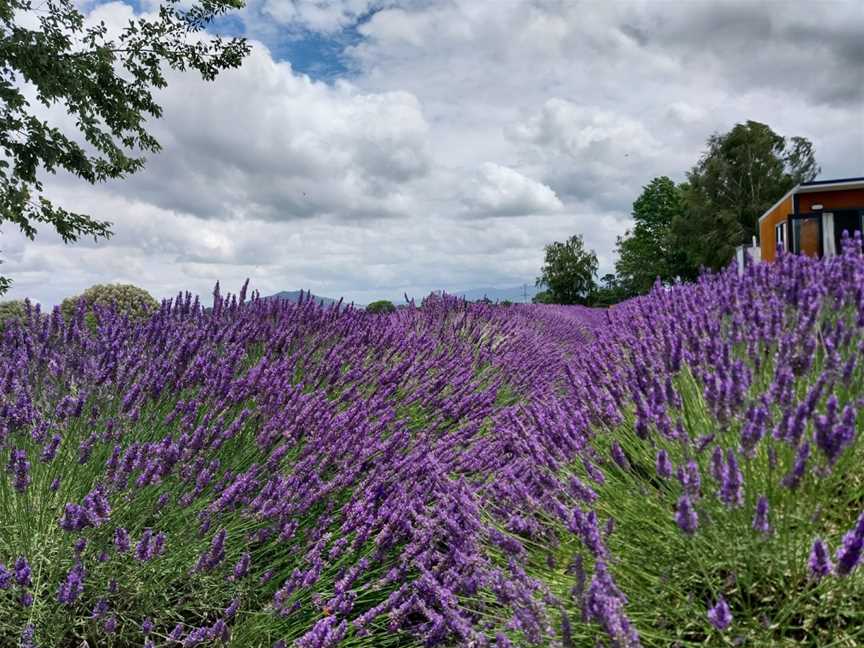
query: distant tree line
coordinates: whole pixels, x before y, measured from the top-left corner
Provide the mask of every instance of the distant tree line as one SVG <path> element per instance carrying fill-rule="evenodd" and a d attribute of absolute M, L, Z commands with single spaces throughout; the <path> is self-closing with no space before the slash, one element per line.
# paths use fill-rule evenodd
<path fill-rule="evenodd" d="M 815 178 L 821 170 L 816 163 L 811 142 L 802 137 L 783 138 L 762 122 L 748 121 L 723 134 L 712 135 L 702 156 L 679 185 L 664 175 L 650 180 L 632 206 L 633 228 L 617 239 L 615 271 L 596 281 L 598 263 L 595 251 L 585 248 L 581 235 L 574 235 L 564 243 L 554 242 L 545 247 L 545 261 L 536 285 L 544 289 L 534 297 L 534 302 L 607 306 L 649 291 L 658 280 L 663 284 L 694 280 L 703 269 L 719 270 L 729 264 L 737 246 L 751 241 L 758 233 L 758 217 L 795 185 Z"/>

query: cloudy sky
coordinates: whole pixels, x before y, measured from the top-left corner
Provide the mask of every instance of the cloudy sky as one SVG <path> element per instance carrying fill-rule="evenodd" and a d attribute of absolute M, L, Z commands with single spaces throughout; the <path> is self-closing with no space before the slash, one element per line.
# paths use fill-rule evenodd
<path fill-rule="evenodd" d="M 255 47 L 242 66 L 206 84 L 192 74 L 173 74 L 158 98 L 165 115 L 151 126 L 164 151 L 149 158 L 146 170 L 128 179 L 93 187 L 63 176 L 49 177 L 49 194 L 65 207 L 114 222 L 113 239 L 65 246 L 47 229 L 30 243 L 7 224 L 0 232 L 0 270 L 16 282 L 8 298 L 31 297 L 49 306 L 96 283 L 135 283 L 161 299 L 188 289 L 206 296 L 217 279 L 234 292 L 247 276 L 263 294 L 301 288 L 362 303 L 443 289 L 512 286 L 534 281 L 542 261 L 543 245 L 579 232 L 599 256 L 601 273 L 613 268 L 615 238 L 629 227 L 629 208 L 645 183 L 662 174 L 681 181 L 702 150 L 707 137 L 748 119 L 766 122 L 782 136 L 802 135 L 813 141 L 824 179 L 864 174 L 864 6 L 859 2 L 724 2 L 659 0 L 637 3 L 566 0 L 249 0 L 245 9 L 220 22 L 213 31 L 248 36 Z M 155 0 L 85 4 L 89 18 L 121 26 L 136 12 L 151 10 Z M 63 126 L 62 110 L 49 114 Z"/>

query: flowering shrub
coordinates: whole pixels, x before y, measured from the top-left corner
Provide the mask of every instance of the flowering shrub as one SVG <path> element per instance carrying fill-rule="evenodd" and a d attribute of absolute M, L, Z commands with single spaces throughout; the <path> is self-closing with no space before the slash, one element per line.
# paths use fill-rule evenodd
<path fill-rule="evenodd" d="M 33 307 L 19 325 L 5 328 L 0 343 L 0 645 L 215 646 L 597 646 L 741 644 L 856 644 L 862 639 L 864 591 L 859 565 L 864 543 L 860 430 L 864 263 L 857 240 L 842 257 L 823 262 L 789 256 L 738 275 L 730 271 L 602 311 L 573 307 L 470 304 L 442 295 L 378 318 L 336 306 L 230 296 L 215 291 L 212 311 L 184 294 L 138 321 L 105 310 L 97 330 L 88 331 L 79 317 L 43 316 Z"/>

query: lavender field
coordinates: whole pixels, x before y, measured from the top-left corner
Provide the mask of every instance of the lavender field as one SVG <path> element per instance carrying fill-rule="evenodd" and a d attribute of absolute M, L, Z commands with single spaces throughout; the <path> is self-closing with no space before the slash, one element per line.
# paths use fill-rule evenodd
<path fill-rule="evenodd" d="M 340 306 L 326 307 L 215 294 L 212 311 L 182 294 L 145 321 L 128 321 L 103 310 L 96 326 L 32 308 L 22 324 L 7 324 L 0 345 L 0 646 L 294 646 L 306 648 L 444 646 L 854 646 L 864 644 L 864 582 L 859 565 L 864 544 L 864 445 L 859 441 L 864 403 L 864 259 L 857 239 L 842 256 L 822 261 L 788 255 L 738 275 L 733 269 L 603 310 L 550 306 L 470 304 L 444 296 L 382 316 Z"/>

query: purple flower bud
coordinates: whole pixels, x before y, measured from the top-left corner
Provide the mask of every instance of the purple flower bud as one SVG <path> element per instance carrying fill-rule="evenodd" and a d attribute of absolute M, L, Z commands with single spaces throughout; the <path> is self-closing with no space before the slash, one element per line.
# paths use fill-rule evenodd
<path fill-rule="evenodd" d="M 62 439 L 61 435 L 55 434 L 47 444 L 43 448 L 40 459 L 43 463 L 50 463 L 55 457 Z"/>
<path fill-rule="evenodd" d="M 233 619 L 236 613 L 239 608 L 240 602 L 240 598 L 234 598 L 224 612 L 225 617 L 229 620 Z"/>
<path fill-rule="evenodd" d="M 94 607 L 92 612 L 92 616 L 94 619 L 98 619 L 105 615 L 109 609 L 109 605 L 107 600 L 103 599 L 99 599 Z"/>
<path fill-rule="evenodd" d="M 798 448 L 793 468 L 783 479 L 782 484 L 791 490 L 795 490 L 803 477 L 806 467 L 810 452 L 810 443 L 805 441 Z"/>
<path fill-rule="evenodd" d="M 32 624 L 28 623 L 22 631 L 20 639 L 19 648 L 37 648 L 34 638 L 35 628 Z"/>
<path fill-rule="evenodd" d="M 678 499 L 676 510 L 676 522 L 679 528 L 687 535 L 693 535 L 698 527 L 698 515 L 692 504 L 690 499 L 686 494 Z"/>
<path fill-rule="evenodd" d="M 755 515 L 752 524 L 753 529 L 763 534 L 768 534 L 772 531 L 768 520 L 769 508 L 768 498 L 763 495 L 758 498 Z"/>
<path fill-rule="evenodd" d="M 142 634 L 146 637 L 152 632 L 154 625 L 151 619 L 148 617 L 142 621 L 141 628 Z"/>
<path fill-rule="evenodd" d="M 699 497 L 701 489 L 701 475 L 698 464 L 690 458 L 684 467 L 679 467 L 677 473 L 677 477 L 687 494 L 695 500 Z"/>
<path fill-rule="evenodd" d="M 141 538 L 136 546 L 136 559 L 143 562 L 151 560 L 154 555 L 154 549 L 152 545 L 152 529 L 148 528 L 145 528 Z"/>
<path fill-rule="evenodd" d="M 31 584 L 31 569 L 29 564 L 25 557 L 21 556 L 16 560 L 15 567 L 15 581 L 22 587 L 29 587 Z"/>
<path fill-rule="evenodd" d="M 21 606 L 25 608 L 30 607 L 33 603 L 34 599 L 32 593 L 28 591 L 24 591 L 21 595 L 19 601 Z"/>
<path fill-rule="evenodd" d="M 82 563 L 78 562 L 68 573 L 66 579 L 60 586 L 58 593 L 58 600 L 61 604 L 70 605 L 76 601 L 83 592 L 86 573 Z"/>
<path fill-rule="evenodd" d="M 616 464 L 624 470 L 629 470 L 630 464 L 623 450 L 617 441 L 613 441 L 611 448 L 611 455 Z"/>
<path fill-rule="evenodd" d="M 248 573 L 251 562 L 251 553 L 245 552 L 241 557 L 240 561 L 236 564 L 233 570 L 233 575 L 235 580 L 239 580 L 245 577 Z"/>
<path fill-rule="evenodd" d="M 729 627 L 732 621 L 732 615 L 729 606 L 721 594 L 714 606 L 709 609 L 707 615 L 710 622 L 714 627 L 721 631 Z"/>
<path fill-rule="evenodd" d="M 720 492 L 719 493 L 720 498 L 728 507 L 733 508 L 743 504 L 743 477 L 737 462 L 736 456 L 733 448 L 728 448 L 726 454 L 727 462 L 722 476 Z"/>
<path fill-rule="evenodd" d="M 713 478 L 718 484 L 722 482 L 725 470 L 723 449 L 719 446 L 715 446 L 712 453 L 710 473 Z"/>
<path fill-rule="evenodd" d="M 817 538 L 813 543 L 809 557 L 808 566 L 811 574 L 814 578 L 819 579 L 827 575 L 832 571 L 833 567 L 829 554 L 828 548 L 822 539 Z"/>
<path fill-rule="evenodd" d="M 835 557 L 836 564 L 835 569 L 836 573 L 841 576 L 846 576 L 859 564 L 864 546 L 864 513 L 861 513 L 858 519 L 855 527 L 844 535 L 842 546 L 838 548 Z"/>
<path fill-rule="evenodd" d="M 665 479 L 671 477 L 673 469 L 673 467 L 666 450 L 661 448 L 656 455 L 656 471 L 658 476 Z"/>
<path fill-rule="evenodd" d="M 24 493 L 31 481 L 30 474 L 30 463 L 27 459 L 26 451 L 18 449 L 16 449 L 11 452 L 8 471 L 14 475 L 14 479 L 13 486 L 17 492 Z"/>
<path fill-rule="evenodd" d="M 107 634 L 113 634 L 116 632 L 118 623 L 116 617 L 113 615 L 107 618 L 104 624 L 104 629 Z"/>
<path fill-rule="evenodd" d="M 114 535 L 114 545 L 118 553 L 124 553 L 129 551 L 131 545 L 129 535 L 126 529 L 121 527 L 116 527 Z"/>

